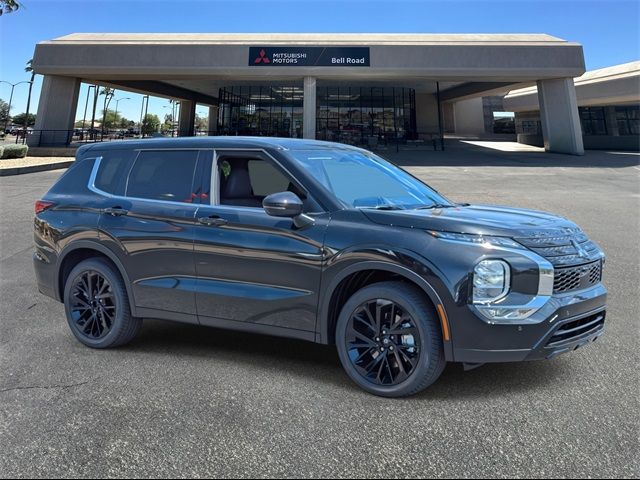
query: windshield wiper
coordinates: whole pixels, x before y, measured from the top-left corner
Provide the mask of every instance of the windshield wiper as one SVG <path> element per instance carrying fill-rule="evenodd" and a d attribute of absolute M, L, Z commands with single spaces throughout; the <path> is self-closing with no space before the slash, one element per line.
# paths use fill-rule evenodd
<path fill-rule="evenodd" d="M 401 210 L 404 208 L 397 205 L 389 204 L 384 204 L 382 205 L 359 207 L 360 208 L 370 209 L 383 210 Z"/>
<path fill-rule="evenodd" d="M 426 209 L 434 209 L 451 208 L 455 207 L 455 205 L 443 204 L 437 203 L 435 203 L 431 205 L 425 205 L 416 207 L 415 209 L 419 210 Z"/>

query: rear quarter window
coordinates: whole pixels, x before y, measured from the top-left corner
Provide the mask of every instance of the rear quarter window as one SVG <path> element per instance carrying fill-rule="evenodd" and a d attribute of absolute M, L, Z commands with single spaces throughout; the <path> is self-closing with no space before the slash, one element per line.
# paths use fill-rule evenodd
<path fill-rule="evenodd" d="M 57 194 L 69 195 L 78 192 L 86 191 L 95 162 L 95 158 L 85 158 L 75 161 L 50 189 L 48 194 L 59 195 Z"/>
<path fill-rule="evenodd" d="M 107 151 L 98 156 L 102 157 L 98 171 L 95 179 L 94 186 L 99 189 L 110 194 L 122 196 L 125 192 L 126 178 L 130 168 L 135 152 L 128 150 L 115 150 L 113 151 Z"/>

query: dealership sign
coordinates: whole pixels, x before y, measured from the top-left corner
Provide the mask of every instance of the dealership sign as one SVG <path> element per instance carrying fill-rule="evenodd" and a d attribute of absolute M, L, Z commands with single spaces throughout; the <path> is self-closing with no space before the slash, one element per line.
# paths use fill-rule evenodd
<path fill-rule="evenodd" d="M 250 47 L 249 54 L 249 66 L 317 66 L 340 67 L 370 67 L 369 47 Z"/>

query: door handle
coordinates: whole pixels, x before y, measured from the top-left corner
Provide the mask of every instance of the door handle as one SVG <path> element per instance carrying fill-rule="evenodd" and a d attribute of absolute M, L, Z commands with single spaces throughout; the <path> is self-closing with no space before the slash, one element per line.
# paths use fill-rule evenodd
<path fill-rule="evenodd" d="M 229 222 L 225 219 L 221 218 L 217 216 L 210 216 L 208 217 L 201 217 L 197 219 L 200 224 L 211 226 L 220 226 L 225 225 Z"/>
<path fill-rule="evenodd" d="M 124 209 L 121 207 L 112 207 L 108 208 L 104 208 L 103 213 L 113 216 L 123 216 L 128 214 L 128 210 Z"/>

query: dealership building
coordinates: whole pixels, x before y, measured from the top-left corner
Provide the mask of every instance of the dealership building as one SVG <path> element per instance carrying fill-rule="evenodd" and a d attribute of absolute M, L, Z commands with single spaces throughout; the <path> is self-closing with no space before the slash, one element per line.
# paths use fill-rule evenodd
<path fill-rule="evenodd" d="M 587 72 L 574 80 L 579 114 L 585 149 L 606 149 L 640 151 L 640 61 L 628 63 Z M 519 142 L 539 146 L 544 144 L 539 94 L 533 86 L 509 92 L 503 100 L 503 108 L 515 113 L 515 126 Z"/>
<path fill-rule="evenodd" d="M 36 73 L 44 75 L 34 134 L 28 139 L 32 146 L 67 146 L 70 140 L 65 132 L 73 131 L 81 82 L 180 101 L 179 133 L 186 136 L 194 135 L 196 104 L 209 107 L 209 133 L 224 135 L 261 135 L 325 139 L 357 144 L 385 141 L 423 142 L 449 131 L 464 130 L 467 117 L 465 106 L 485 98 L 528 87 L 536 94 L 535 105 L 539 120 L 541 142 L 547 151 L 581 155 L 584 149 L 574 78 L 586 73 L 582 45 L 541 34 L 467 34 L 445 35 L 419 34 L 74 34 L 37 44 L 32 65 Z"/>

